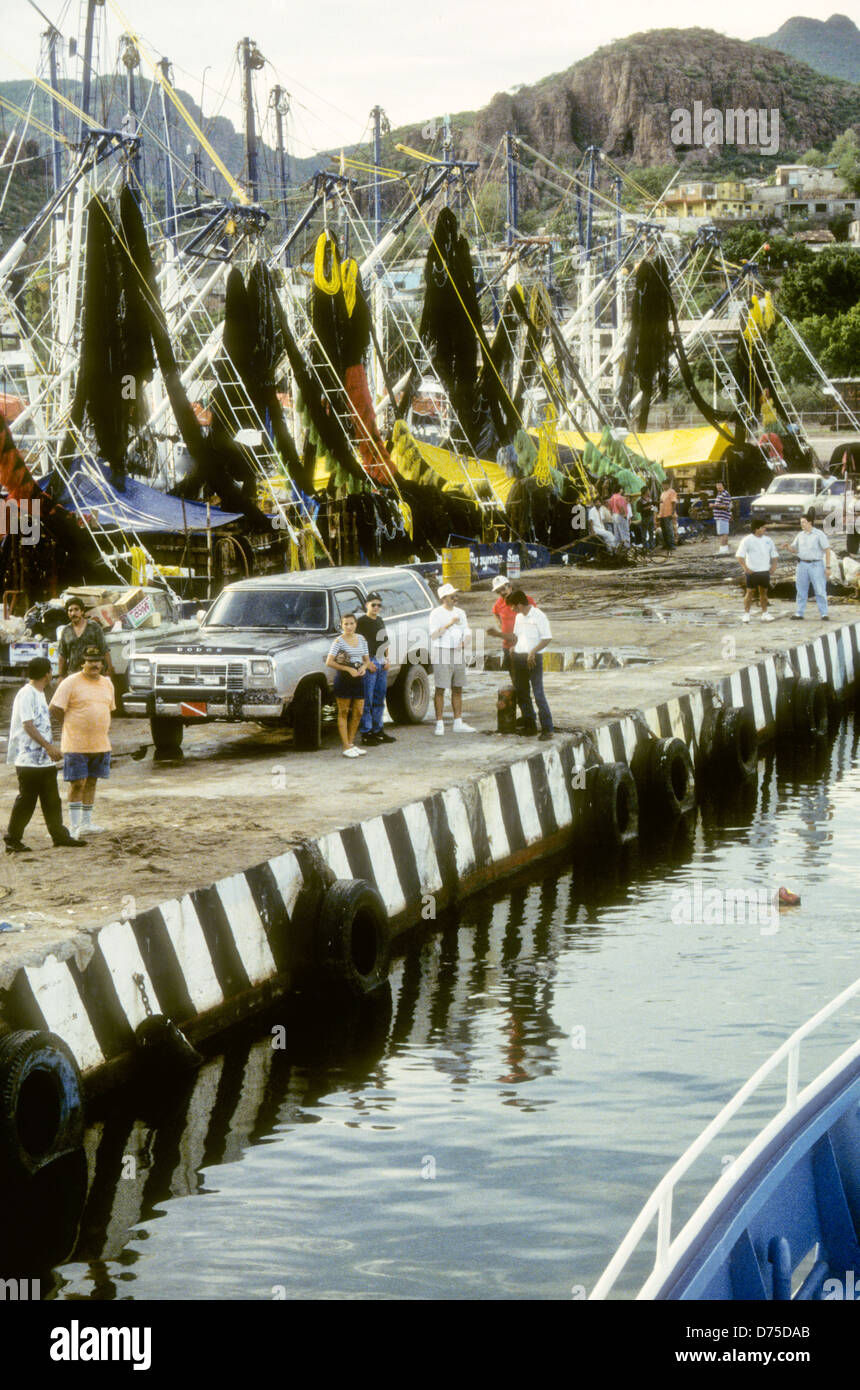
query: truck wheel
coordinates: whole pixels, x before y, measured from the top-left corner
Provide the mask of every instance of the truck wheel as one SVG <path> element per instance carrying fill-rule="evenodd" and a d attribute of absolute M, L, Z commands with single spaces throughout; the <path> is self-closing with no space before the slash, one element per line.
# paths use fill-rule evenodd
<path fill-rule="evenodd" d="M 154 747 L 157 752 L 176 752 L 181 748 L 184 729 L 183 721 L 179 718 L 172 716 L 153 716 L 150 720 L 150 728 Z"/>
<path fill-rule="evenodd" d="M 314 684 L 300 688 L 294 699 L 292 712 L 293 726 L 293 742 L 296 749 L 302 751 L 318 751 L 322 744 L 322 694 L 319 685 Z"/>
<path fill-rule="evenodd" d="M 417 724 L 422 722 L 429 706 L 430 694 L 430 684 L 426 670 L 420 664 L 408 664 L 388 692 L 387 705 L 393 721 L 398 724 Z"/>

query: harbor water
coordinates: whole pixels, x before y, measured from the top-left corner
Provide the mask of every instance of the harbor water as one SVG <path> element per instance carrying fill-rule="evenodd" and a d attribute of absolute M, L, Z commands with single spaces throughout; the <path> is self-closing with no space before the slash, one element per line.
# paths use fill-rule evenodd
<path fill-rule="evenodd" d="M 854 715 L 847 716 L 816 753 L 769 751 L 752 786 L 638 846 L 628 859 L 557 863 L 465 905 L 457 918 L 433 924 L 396 959 L 389 990 L 371 1006 L 339 1020 L 288 1000 L 216 1053 L 183 1086 L 101 1103 L 87 1133 L 87 1173 L 44 1239 L 42 1297 L 112 1299 L 569 1299 L 585 1298 L 655 1183 L 756 1067 L 800 1024 L 853 980 L 857 973 L 857 866 L 860 849 L 860 756 Z M 697 1166 L 677 1205 L 682 1218 L 780 1102 L 770 1086 Z M 852 1038 L 845 1020 L 803 1049 L 801 1084 Z M 616 1292 L 629 1298 L 648 1269 L 644 1259 L 631 1267 Z M 773 897 L 782 884 L 800 894 L 801 905 L 779 911 Z"/>

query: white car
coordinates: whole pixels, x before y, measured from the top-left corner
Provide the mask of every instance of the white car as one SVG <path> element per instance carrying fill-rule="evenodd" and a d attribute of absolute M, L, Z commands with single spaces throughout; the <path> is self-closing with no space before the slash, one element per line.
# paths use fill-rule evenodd
<path fill-rule="evenodd" d="M 784 473 L 774 479 L 765 491 L 753 500 L 750 510 L 751 521 L 764 521 L 769 525 L 798 527 L 801 516 L 811 507 L 815 510 L 816 520 L 821 521 L 832 506 L 832 499 L 844 493 L 846 486 L 844 480 L 815 473 Z"/>

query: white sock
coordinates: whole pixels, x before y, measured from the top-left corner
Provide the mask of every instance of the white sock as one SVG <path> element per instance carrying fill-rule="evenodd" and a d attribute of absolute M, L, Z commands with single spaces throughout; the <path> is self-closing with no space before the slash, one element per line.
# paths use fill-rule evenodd
<path fill-rule="evenodd" d="M 462 725 L 462 717 L 456 717 L 453 722 L 453 729 L 459 729 Z"/>
<path fill-rule="evenodd" d="M 72 836 L 76 837 L 80 828 L 82 811 L 82 803 L 78 802 L 68 802 L 69 814 L 69 829 Z"/>
<path fill-rule="evenodd" d="M 444 730 L 444 720 L 436 720 L 436 731 L 439 732 Z"/>
<path fill-rule="evenodd" d="M 85 831 L 92 825 L 92 814 L 93 808 L 91 804 L 82 804 L 81 813 L 80 830 Z"/>

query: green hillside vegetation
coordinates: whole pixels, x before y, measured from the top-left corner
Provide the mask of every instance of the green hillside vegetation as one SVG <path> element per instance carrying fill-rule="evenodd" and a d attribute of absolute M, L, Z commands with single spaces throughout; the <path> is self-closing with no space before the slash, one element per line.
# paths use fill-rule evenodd
<path fill-rule="evenodd" d="M 844 15 L 833 15 L 826 21 L 800 17 L 791 18 L 772 35 L 754 40 L 757 44 L 783 52 L 807 64 L 818 72 L 854 83 L 860 83 L 860 31 L 852 20 Z"/>

